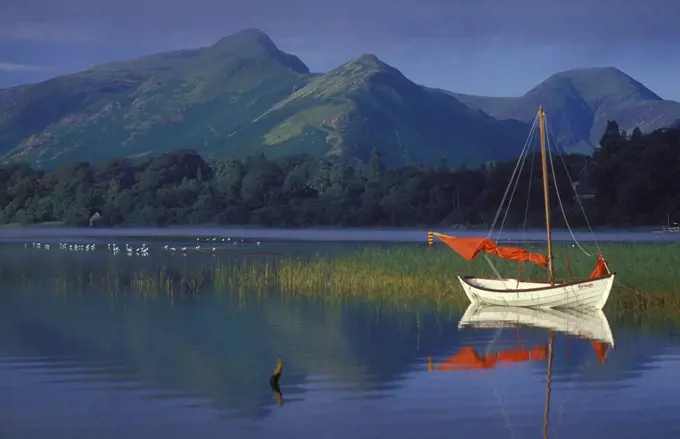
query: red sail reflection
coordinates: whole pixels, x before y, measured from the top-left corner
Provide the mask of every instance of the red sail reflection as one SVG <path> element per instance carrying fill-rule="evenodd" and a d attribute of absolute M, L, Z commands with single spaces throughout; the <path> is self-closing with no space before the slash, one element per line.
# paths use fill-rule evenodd
<path fill-rule="evenodd" d="M 609 351 L 610 345 L 607 343 L 595 341 L 592 341 L 591 344 L 596 354 L 601 365 L 603 365 L 607 357 Z"/>
<path fill-rule="evenodd" d="M 547 359 L 548 353 L 548 344 L 533 347 L 532 349 L 526 349 L 521 347 L 516 349 L 510 349 L 484 355 L 479 354 L 473 347 L 469 346 L 462 347 L 459 352 L 445 359 L 437 365 L 437 369 L 443 371 L 466 370 L 477 370 L 492 369 L 501 363 L 519 363 L 531 361 L 542 361 Z M 592 341 L 591 344 L 598 358 L 600 364 L 604 364 L 608 352 L 610 347 L 608 343 Z"/>
<path fill-rule="evenodd" d="M 500 363 L 516 363 L 530 361 L 538 361 L 547 359 L 548 348 L 546 344 L 529 350 L 521 348 L 517 349 L 505 350 L 500 352 L 483 355 L 478 354 L 476 350 L 470 346 L 465 346 L 457 353 L 444 360 L 438 365 L 438 369 L 448 371 L 459 370 L 491 369 Z"/>

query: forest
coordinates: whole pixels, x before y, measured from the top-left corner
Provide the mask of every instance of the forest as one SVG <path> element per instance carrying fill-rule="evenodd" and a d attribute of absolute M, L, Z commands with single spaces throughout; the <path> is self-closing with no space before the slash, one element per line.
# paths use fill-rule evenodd
<path fill-rule="evenodd" d="M 334 226 L 340 227 L 487 226 L 492 222 L 517 162 L 489 163 L 477 169 L 451 168 L 444 161 L 437 167 L 415 165 L 389 169 L 384 168 L 379 151 L 375 148 L 367 163 L 332 157 L 321 158 L 302 155 L 268 160 L 261 154 L 243 160 L 233 159 L 207 160 L 191 150 L 176 150 L 153 158 L 139 159 L 115 159 L 96 164 L 75 162 L 47 171 L 34 169 L 25 164 L 7 164 L 0 166 L 0 223 L 25 225 L 53 222 L 74 226 L 115 227 L 128 226 L 218 225 L 242 225 L 287 227 Z M 555 179 L 550 179 L 553 226 L 586 226 L 582 207 L 592 227 L 626 227 L 660 225 L 680 216 L 680 128 L 662 129 L 643 134 L 638 128 L 629 134 L 620 130 L 616 122 L 610 121 L 593 156 L 563 155 L 555 159 Z M 544 210 L 540 155 L 534 154 L 527 157 L 505 221 L 505 227 L 535 227 L 544 224 Z M 97 221 L 89 222 L 94 213 L 99 213 Z"/>

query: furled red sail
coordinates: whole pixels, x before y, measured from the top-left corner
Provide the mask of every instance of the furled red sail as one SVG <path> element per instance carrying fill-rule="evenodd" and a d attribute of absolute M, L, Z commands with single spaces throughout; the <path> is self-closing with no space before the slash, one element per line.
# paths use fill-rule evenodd
<path fill-rule="evenodd" d="M 490 254 L 495 254 L 501 258 L 520 262 L 529 261 L 535 264 L 546 267 L 548 264 L 547 257 L 541 254 L 528 252 L 529 251 L 520 248 L 508 247 L 500 247 L 493 241 L 487 238 L 463 238 L 450 236 L 437 233 L 431 233 L 450 247 L 468 261 L 472 260 L 477 254 L 483 250 Z"/>
<path fill-rule="evenodd" d="M 608 267 L 607 263 L 604 259 L 601 253 L 595 265 L 595 267 L 593 271 L 589 277 L 589 279 L 594 279 L 609 276 L 610 273 Z"/>

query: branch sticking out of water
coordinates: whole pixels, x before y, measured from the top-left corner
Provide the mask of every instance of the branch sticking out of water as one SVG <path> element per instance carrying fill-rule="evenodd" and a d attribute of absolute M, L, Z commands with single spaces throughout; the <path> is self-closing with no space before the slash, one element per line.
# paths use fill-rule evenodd
<path fill-rule="evenodd" d="M 277 362 L 273 372 L 270 378 L 270 386 L 274 394 L 275 399 L 278 406 L 283 406 L 283 399 L 279 384 L 279 381 L 282 374 L 283 368 L 283 359 L 279 358 Z"/>

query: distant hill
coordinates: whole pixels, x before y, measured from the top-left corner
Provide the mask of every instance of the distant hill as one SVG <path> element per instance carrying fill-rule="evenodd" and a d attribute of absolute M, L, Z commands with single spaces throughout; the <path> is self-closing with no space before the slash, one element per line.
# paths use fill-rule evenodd
<path fill-rule="evenodd" d="M 670 126 L 680 118 L 680 103 L 662 99 L 639 82 L 614 67 L 604 67 L 569 70 L 553 75 L 522 96 L 514 98 L 483 97 L 452 93 L 460 101 L 474 108 L 480 109 L 498 119 L 516 119 L 522 121 L 532 121 L 539 103 L 543 105 L 553 134 L 563 147 L 570 151 L 590 153 L 598 143 L 608 120 L 616 120 L 621 128 L 630 132 L 637 126 L 644 132 Z"/>
<path fill-rule="evenodd" d="M 374 146 L 380 150 L 386 164 L 425 163 L 438 164 L 443 157 L 451 164 L 476 164 L 515 157 L 520 150 L 528 130 L 524 123 L 513 121 L 499 121 L 477 110 L 472 110 L 448 94 L 424 88 L 411 82 L 398 71 L 370 55 L 364 55 L 325 74 L 311 74 L 302 61 L 279 50 L 267 35 L 257 30 L 247 30 L 224 38 L 211 47 L 160 54 L 124 62 L 105 64 L 80 73 L 58 77 L 38 84 L 0 90 L 0 154 L 11 160 L 23 160 L 44 168 L 75 160 L 97 161 L 114 156 L 138 157 L 178 148 L 191 148 L 207 156 L 246 156 L 262 152 L 270 156 L 309 153 L 315 155 L 333 154 L 367 159 Z"/>
<path fill-rule="evenodd" d="M 389 165 L 416 163 L 438 164 L 443 157 L 453 164 L 479 164 L 492 160 L 510 159 L 517 155 L 528 133 L 526 124 L 510 121 L 498 121 L 482 112 L 471 109 L 445 93 L 425 88 L 410 81 L 394 68 L 382 62 L 372 55 L 363 55 L 323 75 L 316 76 L 304 86 L 276 104 L 256 119 L 249 129 L 265 133 L 264 144 L 273 149 L 293 152 L 302 151 L 316 154 L 327 153 L 352 156 L 365 160 L 374 147 L 378 147 L 385 162 Z"/>
<path fill-rule="evenodd" d="M 613 68 L 578 70 L 556 74 L 521 98 L 490 98 L 463 95 L 419 86 L 373 55 L 363 55 L 324 74 L 313 74 L 299 58 L 280 51 L 268 36 L 259 30 L 248 29 L 224 38 L 209 47 L 171 52 L 97 66 L 79 73 L 61 76 L 39 83 L 0 90 L 0 156 L 6 161 L 23 161 L 45 168 L 73 161 L 97 162 L 110 157 L 141 157 L 179 148 L 193 149 L 207 157 L 246 156 L 263 153 L 271 157 L 305 152 L 316 156 L 333 155 L 367 159 L 373 147 L 379 149 L 387 167 L 415 163 L 437 165 L 444 159 L 451 165 L 471 165 L 513 159 L 520 151 L 539 103 L 545 105 L 554 133 L 565 146 L 574 150 L 593 148 L 609 119 L 616 119 L 626 131 L 638 125 L 643 131 L 670 125 L 680 117 L 680 104 L 662 99 L 628 76 Z"/>
<path fill-rule="evenodd" d="M 57 77 L 39 84 L 0 90 L 0 153 L 14 159 L 22 159 L 43 166 L 76 160 L 98 161 L 110 156 L 136 156 L 157 153 L 175 148 L 187 147 L 202 150 L 234 137 L 231 143 L 247 147 L 236 134 L 274 104 L 305 84 L 312 78 L 307 67 L 298 58 L 279 51 L 266 35 L 256 30 L 247 30 L 222 39 L 211 47 L 159 54 L 124 62 L 108 63 L 80 73 Z"/>

